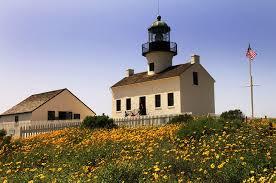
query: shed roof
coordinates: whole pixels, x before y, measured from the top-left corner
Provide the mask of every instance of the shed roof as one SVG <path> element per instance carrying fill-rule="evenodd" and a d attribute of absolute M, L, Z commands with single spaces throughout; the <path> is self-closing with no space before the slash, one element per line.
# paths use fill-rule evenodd
<path fill-rule="evenodd" d="M 65 90 L 68 90 L 66 89 L 61 89 L 59 90 L 51 91 L 43 93 L 37 94 L 32 95 L 18 104 L 13 107 L 0 115 L 1 116 L 9 115 L 13 114 L 28 113 L 33 111 L 53 98 Z"/>

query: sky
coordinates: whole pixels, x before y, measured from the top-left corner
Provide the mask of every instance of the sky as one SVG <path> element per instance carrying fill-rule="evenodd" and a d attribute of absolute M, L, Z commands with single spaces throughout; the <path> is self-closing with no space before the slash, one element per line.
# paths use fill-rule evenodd
<path fill-rule="evenodd" d="M 94 110 L 98 114 L 111 114 L 111 94 L 110 87 L 125 76 L 125 69 L 132 68 L 137 72 L 145 71 L 147 67 L 146 60 L 141 54 L 141 45 L 147 41 L 147 29 L 157 16 L 157 0 L 113 0 L 12 0 L 6 1 L 0 0 L 0 114 L 32 94 L 63 88 L 67 88 Z M 201 58 L 201 63 L 215 79 L 215 101 L 217 114 L 230 109 L 241 109 L 246 115 L 250 115 L 250 89 L 245 86 L 249 84 L 249 67 L 245 53 L 249 43 L 258 54 L 252 64 L 254 84 L 261 85 L 254 88 L 254 96 L 255 112 L 257 116 L 262 117 L 266 115 L 270 117 L 276 117 L 276 83 L 276 61 L 274 55 L 276 51 L 276 0 L 270 0 L 210 0 L 206 1 L 198 0 L 160 0 L 160 14 L 171 28 L 171 41 L 178 43 L 178 55 L 174 57 L 173 64 L 186 63 L 192 54 L 199 54 Z"/>

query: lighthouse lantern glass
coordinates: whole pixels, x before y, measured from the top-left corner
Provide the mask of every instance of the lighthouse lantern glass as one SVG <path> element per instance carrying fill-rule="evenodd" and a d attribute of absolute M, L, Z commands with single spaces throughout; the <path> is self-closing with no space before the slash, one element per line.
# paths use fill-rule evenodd
<path fill-rule="evenodd" d="M 163 41 L 166 42 L 170 42 L 170 34 L 169 32 L 165 33 L 157 32 L 155 33 L 149 32 L 149 42 L 159 42 Z"/>

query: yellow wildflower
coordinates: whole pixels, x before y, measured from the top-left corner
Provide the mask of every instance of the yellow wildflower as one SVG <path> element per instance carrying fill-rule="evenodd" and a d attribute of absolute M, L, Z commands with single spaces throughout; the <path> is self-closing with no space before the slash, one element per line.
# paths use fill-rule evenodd
<path fill-rule="evenodd" d="M 160 171 L 160 167 L 159 169 L 158 165 L 156 165 L 153 167 L 155 172 Z"/>
<path fill-rule="evenodd" d="M 159 175 L 156 173 L 154 173 L 152 174 L 155 180 L 158 179 Z"/>
<path fill-rule="evenodd" d="M 215 164 L 213 163 L 209 166 L 213 169 L 215 168 Z"/>
<path fill-rule="evenodd" d="M 223 167 L 225 163 L 226 162 L 222 162 L 219 166 L 218 164 L 218 169 L 224 168 Z"/>
<path fill-rule="evenodd" d="M 62 171 L 62 168 L 58 168 L 57 170 L 58 172 Z"/>
<path fill-rule="evenodd" d="M 41 179 L 44 179 L 45 177 L 45 175 L 44 174 L 40 174 L 37 176 Z"/>
<path fill-rule="evenodd" d="M 8 174 L 9 174 L 13 171 L 10 169 L 5 172 Z"/>

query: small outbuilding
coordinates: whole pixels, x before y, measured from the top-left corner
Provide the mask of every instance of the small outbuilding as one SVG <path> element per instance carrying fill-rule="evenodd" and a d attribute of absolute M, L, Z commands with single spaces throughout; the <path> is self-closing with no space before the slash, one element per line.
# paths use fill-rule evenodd
<path fill-rule="evenodd" d="M 81 120 L 88 116 L 93 116 L 97 114 L 93 111 L 77 97 L 67 89 L 63 89 L 37 94 L 32 95 L 18 104 L 13 107 L 0 115 L 0 123 L 15 122 L 15 123 L 22 122 L 48 121 L 65 120 L 74 120 L 72 119 Z"/>

